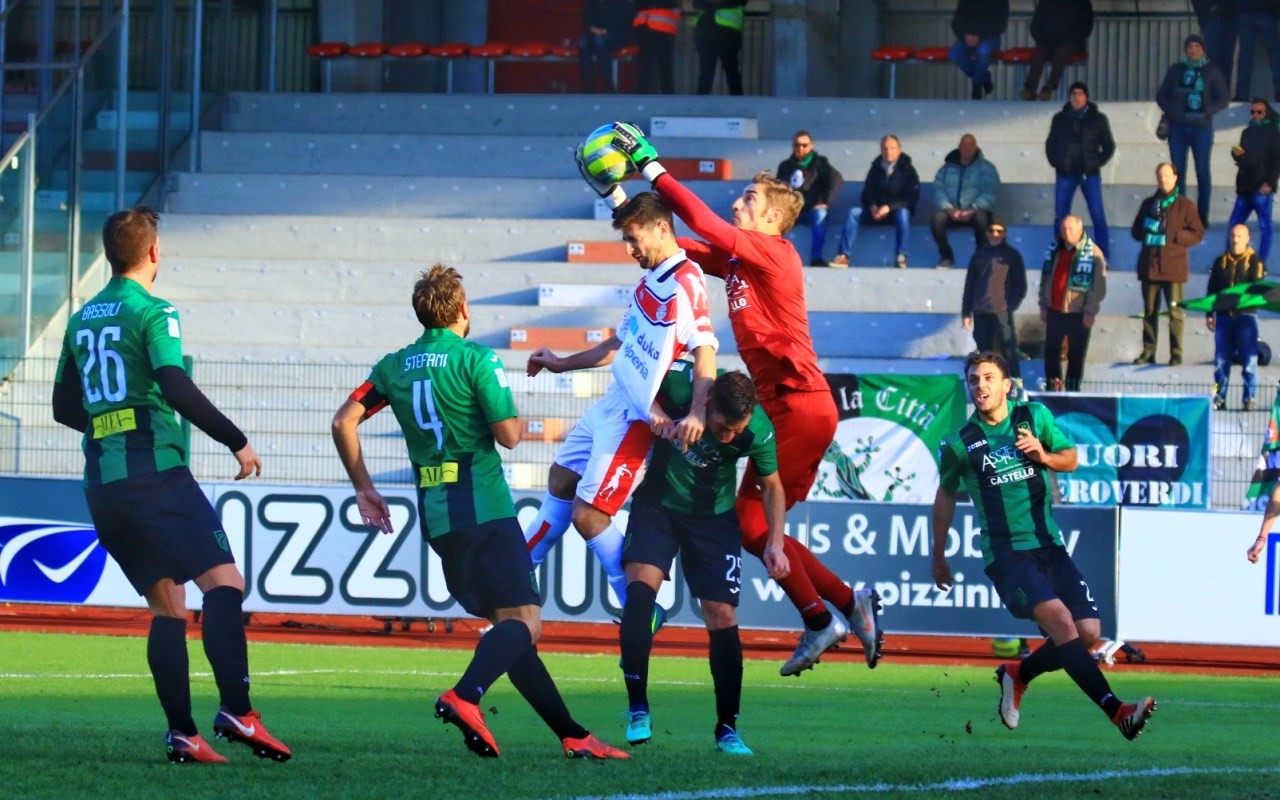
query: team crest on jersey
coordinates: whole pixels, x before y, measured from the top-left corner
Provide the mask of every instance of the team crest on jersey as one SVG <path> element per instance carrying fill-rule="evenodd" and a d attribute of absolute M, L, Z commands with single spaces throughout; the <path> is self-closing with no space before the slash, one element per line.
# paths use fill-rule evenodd
<path fill-rule="evenodd" d="M 634 295 L 634 305 L 645 317 L 651 323 L 660 327 L 668 327 L 674 323 L 674 305 L 676 298 L 674 294 L 664 298 L 657 296 L 643 281 L 637 288 Z"/>
<path fill-rule="evenodd" d="M 95 529 L 81 524 L 32 519 L 0 518 L 0 600 L 32 602 L 83 603 L 98 585 L 106 564 L 107 553 L 98 541 Z"/>

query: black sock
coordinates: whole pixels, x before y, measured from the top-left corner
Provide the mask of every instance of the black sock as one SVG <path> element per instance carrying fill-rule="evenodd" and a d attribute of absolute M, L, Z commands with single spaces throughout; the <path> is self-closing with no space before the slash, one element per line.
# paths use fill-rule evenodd
<path fill-rule="evenodd" d="M 511 683 L 559 739 L 570 738 L 579 739 L 588 735 L 588 731 L 573 719 L 537 651 L 536 646 L 530 646 L 507 673 Z"/>
<path fill-rule="evenodd" d="M 479 703 L 482 696 L 496 680 L 509 670 L 532 646 L 532 638 L 528 627 L 520 620 L 510 619 L 498 623 L 483 635 L 476 648 L 472 660 L 453 689 L 464 702 Z"/>
<path fill-rule="evenodd" d="M 709 660 L 716 701 L 717 723 L 734 729 L 740 710 L 743 670 L 743 656 L 739 627 L 735 626 L 727 628 L 709 631 Z"/>
<path fill-rule="evenodd" d="M 166 716 L 169 729 L 178 731 L 188 736 L 196 735 L 198 730 L 192 717 L 189 678 L 189 661 L 186 642 L 186 619 L 158 616 L 152 618 L 147 643 L 147 659 L 154 681 L 157 695 Z"/>
<path fill-rule="evenodd" d="M 641 581 L 633 581 L 628 586 L 625 606 L 619 632 L 623 674 L 630 706 L 647 706 L 647 674 L 653 638 L 651 619 L 656 602 L 656 590 Z"/>
<path fill-rule="evenodd" d="M 832 623 L 833 617 L 829 610 L 825 609 L 821 612 L 812 616 L 803 617 L 802 620 L 806 628 L 813 631 L 819 631 L 825 629 Z"/>
<path fill-rule="evenodd" d="M 1109 684 L 1095 660 L 1085 647 L 1081 639 L 1077 638 L 1058 646 L 1062 667 L 1079 687 L 1111 718 L 1119 709 L 1122 703 L 1111 691 Z"/>
<path fill-rule="evenodd" d="M 228 586 L 219 586 L 205 593 L 201 620 L 204 650 L 212 668 L 222 704 L 234 715 L 243 716 L 252 709 L 249 697 L 250 683 L 242 604 L 243 594 L 241 590 Z"/>
<path fill-rule="evenodd" d="M 1019 675 L 1024 684 L 1041 674 L 1055 671 L 1063 667 L 1060 651 L 1051 639 L 1047 639 L 1043 644 L 1022 661 L 1019 670 Z"/>

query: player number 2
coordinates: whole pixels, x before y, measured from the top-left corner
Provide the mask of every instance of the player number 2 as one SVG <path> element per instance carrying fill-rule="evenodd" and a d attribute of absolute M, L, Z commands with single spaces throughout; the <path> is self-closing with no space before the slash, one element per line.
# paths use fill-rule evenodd
<path fill-rule="evenodd" d="M 413 405 L 416 422 L 421 429 L 433 432 L 435 436 L 437 449 L 443 449 L 443 422 L 438 418 L 433 396 L 431 379 L 415 381 L 413 385 Z"/>
<path fill-rule="evenodd" d="M 104 398 L 110 402 L 121 402 L 127 394 L 127 385 L 123 358 L 111 346 L 111 342 L 119 342 L 121 338 L 121 326 L 105 326 L 95 338 L 93 330 L 81 329 L 76 332 L 76 343 L 85 347 L 87 355 L 82 371 L 82 377 L 85 396 L 92 403 L 101 402 Z M 96 365 L 101 391 L 95 388 L 91 379 Z M 114 377 L 114 390 L 112 387 Z"/>

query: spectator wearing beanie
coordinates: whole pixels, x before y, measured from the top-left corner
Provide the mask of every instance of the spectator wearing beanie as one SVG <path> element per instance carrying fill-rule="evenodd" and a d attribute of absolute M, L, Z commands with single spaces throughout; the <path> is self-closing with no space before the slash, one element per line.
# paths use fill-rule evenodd
<path fill-rule="evenodd" d="M 1093 240 L 1104 253 L 1110 254 L 1109 230 L 1104 208 L 1100 170 L 1113 158 L 1116 147 L 1108 119 L 1089 98 L 1088 86 L 1081 81 L 1070 85 L 1067 102 L 1053 118 L 1045 147 L 1047 159 L 1056 172 L 1054 233 L 1059 230 L 1063 218 L 1071 213 L 1075 194 L 1078 188 L 1083 194 L 1093 226 Z"/>

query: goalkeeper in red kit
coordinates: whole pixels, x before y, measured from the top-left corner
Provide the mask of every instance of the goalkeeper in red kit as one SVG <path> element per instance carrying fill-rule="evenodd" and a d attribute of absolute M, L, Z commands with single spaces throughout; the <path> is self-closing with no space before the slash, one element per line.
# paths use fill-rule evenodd
<path fill-rule="evenodd" d="M 732 223 L 726 222 L 661 167 L 656 150 L 633 124 L 615 123 L 614 146 L 628 155 L 638 169 L 679 216 L 704 241 L 680 238 L 679 245 L 711 275 L 725 280 L 729 314 L 739 353 L 759 391 L 759 402 L 776 427 L 780 475 L 788 508 L 807 497 L 825 450 L 834 438 L 838 417 L 831 390 L 818 365 L 809 330 L 801 258 L 785 234 L 793 227 L 804 204 L 800 194 L 762 171 L 733 204 Z M 807 548 L 788 536 L 785 545 L 792 572 L 779 582 L 802 615 L 805 631 L 793 656 L 781 668 L 782 675 L 793 675 L 811 667 L 826 650 L 840 643 L 851 629 L 862 644 L 868 665 L 874 669 L 881 654 L 882 635 L 878 623 L 879 597 L 870 587 L 854 591 L 820 562 Z M 738 493 L 737 509 L 745 549 L 760 558 L 766 541 L 767 526 L 757 474 L 749 466 Z M 829 601 L 846 619 L 833 615 L 823 601 Z"/>

